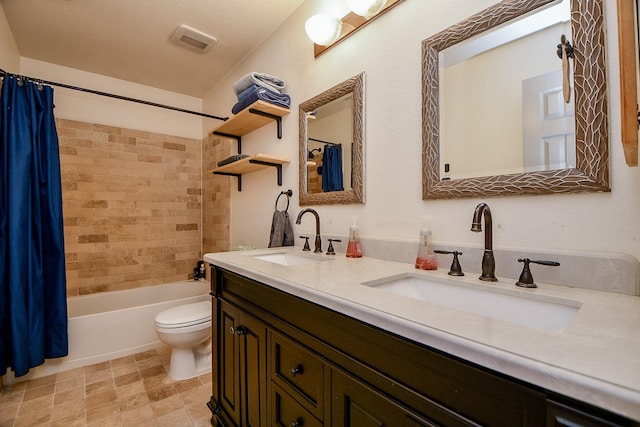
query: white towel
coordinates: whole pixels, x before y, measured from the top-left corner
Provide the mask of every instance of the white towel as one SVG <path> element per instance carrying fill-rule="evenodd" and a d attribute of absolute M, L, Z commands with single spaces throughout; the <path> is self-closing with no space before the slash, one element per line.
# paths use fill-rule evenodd
<path fill-rule="evenodd" d="M 282 92 L 286 85 L 284 81 L 277 77 L 262 73 L 254 72 L 250 72 L 242 77 L 233 84 L 233 89 L 236 95 L 237 95 L 254 84 L 256 84 L 271 90 L 278 92 Z"/>

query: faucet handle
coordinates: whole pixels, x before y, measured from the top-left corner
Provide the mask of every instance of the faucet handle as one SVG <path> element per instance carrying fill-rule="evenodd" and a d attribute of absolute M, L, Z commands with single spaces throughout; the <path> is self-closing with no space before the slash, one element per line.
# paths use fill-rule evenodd
<path fill-rule="evenodd" d="M 335 242 L 341 242 L 341 240 L 339 239 L 330 239 L 332 238 L 328 239 L 329 243 L 329 244 L 326 255 L 335 255 L 336 253 L 334 250 L 332 243 Z"/>
<path fill-rule="evenodd" d="M 518 258 L 518 262 L 522 262 L 524 265 L 519 279 L 516 283 L 517 286 L 527 288 L 536 288 L 537 286 L 534 282 L 529 266 L 530 263 L 532 263 L 549 266 L 560 266 L 560 263 L 555 261 L 535 260 L 531 260 L 528 258 Z"/>
<path fill-rule="evenodd" d="M 458 259 L 458 255 L 462 255 L 463 253 L 459 251 L 434 250 L 435 253 L 442 254 L 453 254 L 453 259 L 448 274 L 454 276 L 464 276 L 464 273 L 462 271 L 461 266 Z"/>
<path fill-rule="evenodd" d="M 305 239 L 304 248 L 303 246 L 303 251 L 310 251 L 309 238 L 308 236 L 299 236 L 299 238 L 304 239 Z"/>

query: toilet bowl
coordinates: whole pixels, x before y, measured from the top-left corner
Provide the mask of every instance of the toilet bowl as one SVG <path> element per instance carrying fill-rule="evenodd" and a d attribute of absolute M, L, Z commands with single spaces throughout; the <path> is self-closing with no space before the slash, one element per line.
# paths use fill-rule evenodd
<path fill-rule="evenodd" d="M 212 350 L 211 337 L 211 301 L 203 301 L 174 307 L 161 312 L 155 318 L 155 329 L 159 339 L 171 347 L 171 354 L 169 370 L 169 376 L 175 380 L 182 380 L 194 377 L 209 372 L 211 368 L 211 354 Z"/>

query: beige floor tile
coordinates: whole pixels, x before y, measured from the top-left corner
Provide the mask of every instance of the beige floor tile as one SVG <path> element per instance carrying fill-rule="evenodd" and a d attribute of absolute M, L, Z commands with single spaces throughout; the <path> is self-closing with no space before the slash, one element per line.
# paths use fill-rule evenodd
<path fill-rule="evenodd" d="M 118 406 L 116 400 L 105 404 L 91 409 L 87 409 L 86 414 L 86 420 L 87 424 L 95 423 L 95 422 L 110 418 L 115 415 L 119 415 L 119 411 Z"/>
<path fill-rule="evenodd" d="M 84 387 L 85 384 L 84 379 L 84 375 L 78 376 L 69 378 L 61 381 L 59 377 L 55 385 L 55 392 L 58 393 L 64 391 L 73 389 L 79 387 Z"/>
<path fill-rule="evenodd" d="M 161 360 L 158 356 L 153 356 L 155 357 L 150 357 L 141 361 L 136 362 L 139 371 L 144 371 L 145 369 L 154 367 L 159 365 L 164 366 Z"/>
<path fill-rule="evenodd" d="M 209 385 L 202 385 L 196 388 L 180 393 L 180 394 L 186 406 L 200 403 L 205 404 L 209 401 L 212 393 Z"/>
<path fill-rule="evenodd" d="M 119 400 L 141 393 L 146 393 L 142 380 L 137 382 L 120 387 L 116 387 L 116 393 Z"/>
<path fill-rule="evenodd" d="M 91 410 L 109 403 L 117 403 L 117 396 L 115 390 L 108 390 L 103 392 L 90 395 L 86 397 L 86 407 L 87 411 Z"/>
<path fill-rule="evenodd" d="M 134 364 L 135 362 L 135 357 L 132 355 L 128 355 L 130 356 L 126 356 L 109 361 L 112 368 L 112 369 L 120 366 Z"/>
<path fill-rule="evenodd" d="M 48 385 L 41 386 L 36 388 L 27 388 L 27 389 L 23 397 L 23 401 L 28 401 L 40 398 L 44 396 L 53 395 L 55 390 L 55 382 Z"/>
<path fill-rule="evenodd" d="M 57 382 L 65 381 L 72 378 L 83 377 L 84 377 L 84 367 L 78 367 L 80 368 L 70 369 L 72 370 L 62 372 L 57 374 L 56 382 L 59 383 Z"/>
<path fill-rule="evenodd" d="M 120 411 L 122 412 L 137 409 L 144 406 L 149 405 L 150 401 L 146 393 L 140 393 L 118 401 Z"/>
<path fill-rule="evenodd" d="M 80 416 L 70 415 L 70 416 L 57 420 L 53 420 L 51 423 L 51 427 L 82 427 L 86 426 L 86 422 L 84 413 Z"/>
<path fill-rule="evenodd" d="M 50 385 L 55 384 L 57 376 L 57 374 L 47 376 L 28 381 L 27 386 L 27 390 L 34 388 L 38 388 L 46 385 Z"/>
<path fill-rule="evenodd" d="M 19 412 L 19 416 L 47 408 L 51 408 L 53 405 L 53 394 L 47 396 L 41 397 L 33 400 L 27 401 L 23 401 L 20 407 Z"/>
<path fill-rule="evenodd" d="M 140 361 L 148 359 L 148 358 L 157 356 L 157 355 L 156 351 L 152 350 L 134 354 L 133 356 L 136 361 Z"/>
<path fill-rule="evenodd" d="M 84 371 L 85 375 L 89 373 L 92 373 L 100 371 L 111 368 L 109 360 L 105 362 L 103 362 L 91 365 L 84 367 Z"/>
<path fill-rule="evenodd" d="M 20 404 L 19 403 L 9 404 L 11 405 L 0 404 L 0 426 L 11 426 L 18 413 L 19 408 Z"/>
<path fill-rule="evenodd" d="M 182 400 L 176 393 L 175 395 L 166 398 L 159 401 L 152 401 L 151 406 L 153 410 L 154 416 L 157 418 L 176 410 L 184 407 L 184 404 Z"/>
<path fill-rule="evenodd" d="M 111 380 L 113 379 L 111 369 L 106 369 L 102 370 L 88 373 L 85 373 L 85 383 L 87 385 L 105 381 Z"/>
<path fill-rule="evenodd" d="M 162 365 L 157 365 L 144 369 L 145 370 L 140 370 L 140 374 L 143 379 L 149 378 L 160 375 L 166 374 L 167 372 L 164 366 Z"/>
<path fill-rule="evenodd" d="M 140 372 L 134 371 L 136 372 L 132 372 L 115 377 L 114 378 L 115 387 L 119 387 L 140 381 L 142 379 L 139 373 Z"/>
<path fill-rule="evenodd" d="M 176 390 L 181 393 L 182 392 L 198 387 L 202 385 L 201 381 L 196 377 L 187 380 L 175 381 L 174 385 L 175 385 Z"/>
<path fill-rule="evenodd" d="M 79 400 L 70 401 L 60 405 L 53 405 L 51 412 L 51 420 L 54 421 L 65 419 L 72 417 L 82 418 L 83 422 L 85 417 L 86 405 L 85 399 L 77 399 Z"/>
<path fill-rule="evenodd" d="M 147 405 L 140 408 L 134 409 L 136 410 L 126 411 L 121 413 L 121 420 L 123 427 L 129 427 L 148 426 L 155 426 L 155 420 L 154 416 L 153 411 L 150 405 Z"/>
<path fill-rule="evenodd" d="M 8 390 L 5 388 L 0 396 L 0 405 L 2 406 L 7 405 L 18 404 L 22 402 L 23 397 L 25 393 L 26 386 L 17 390 L 13 389 L 14 390 Z"/>
<path fill-rule="evenodd" d="M 191 427 L 192 425 L 191 419 L 184 408 L 181 408 L 156 418 L 157 425 L 160 427 Z"/>
<path fill-rule="evenodd" d="M 143 382 L 145 390 L 150 391 L 157 388 L 164 386 L 172 385 L 174 383 L 172 379 L 166 373 L 160 375 L 144 379 Z"/>
<path fill-rule="evenodd" d="M 210 419 L 212 415 L 211 411 L 210 411 L 205 402 L 204 403 L 200 402 L 201 403 L 190 405 L 185 407 L 188 413 L 192 420 L 206 419 Z"/>
<path fill-rule="evenodd" d="M 211 373 L 209 373 L 201 375 L 198 377 L 203 384 L 208 384 L 212 383 L 213 378 Z"/>
<path fill-rule="evenodd" d="M 109 378 L 109 379 L 104 380 L 94 383 L 85 385 L 85 392 L 87 396 L 98 393 L 102 393 L 102 392 L 115 389 L 115 385 L 113 379 Z"/>
<path fill-rule="evenodd" d="M 81 399 L 85 399 L 85 387 L 83 386 L 63 391 L 54 394 L 54 405 L 59 405 L 69 401 Z"/>
<path fill-rule="evenodd" d="M 138 368 L 136 363 L 128 363 L 130 364 L 120 365 L 112 368 L 112 373 L 114 378 L 124 375 L 132 373 L 137 373 L 138 372 Z"/>
<path fill-rule="evenodd" d="M 19 413 L 19 415 L 15 422 L 14 427 L 31 427 L 48 425 L 51 417 L 51 408 L 46 408 L 42 409 L 33 409 L 28 411 L 24 413 Z"/>
<path fill-rule="evenodd" d="M 88 427 L 118 427 L 122 425 L 121 421 L 120 414 L 115 414 L 109 417 L 105 418 L 104 418 L 94 422 L 88 423 L 87 424 Z"/>
<path fill-rule="evenodd" d="M 156 402 L 160 401 L 177 394 L 177 392 L 172 384 L 167 384 L 147 391 L 147 394 L 151 402 Z"/>

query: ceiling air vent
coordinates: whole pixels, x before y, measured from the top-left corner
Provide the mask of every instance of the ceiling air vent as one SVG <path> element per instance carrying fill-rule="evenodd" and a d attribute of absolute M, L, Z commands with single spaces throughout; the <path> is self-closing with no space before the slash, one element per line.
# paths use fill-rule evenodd
<path fill-rule="evenodd" d="M 217 41 L 215 37 L 209 35 L 185 25 L 180 25 L 175 31 L 171 38 L 172 41 L 178 45 L 200 53 L 206 53 L 214 46 Z"/>

